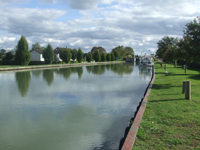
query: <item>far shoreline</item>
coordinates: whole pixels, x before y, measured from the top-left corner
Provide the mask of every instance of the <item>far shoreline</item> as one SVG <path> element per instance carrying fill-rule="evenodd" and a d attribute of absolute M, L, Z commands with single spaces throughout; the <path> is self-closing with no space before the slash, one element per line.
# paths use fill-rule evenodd
<path fill-rule="evenodd" d="M 88 63 L 89 62 L 85 63 L 87 62 L 80 63 L 62 64 L 50 65 L 46 65 L 30 66 L 15 67 L 1 68 L 0 69 L 0 73 L 4 72 L 17 71 L 35 70 L 40 69 L 50 69 L 55 68 L 53 69 L 60 68 L 75 67 L 86 66 L 101 65 L 110 64 L 121 63 L 125 63 L 125 61 L 112 61 L 108 62 L 94 62 L 90 63 L 92 62 Z"/>

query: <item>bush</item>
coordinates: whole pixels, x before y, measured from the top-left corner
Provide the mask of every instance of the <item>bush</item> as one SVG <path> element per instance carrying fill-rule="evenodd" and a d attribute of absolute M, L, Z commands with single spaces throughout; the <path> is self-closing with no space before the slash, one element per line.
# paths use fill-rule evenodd
<path fill-rule="evenodd" d="M 9 61 L 10 60 L 4 60 L 0 63 L 2 63 L 2 65 L 18 65 L 15 63 L 17 62 L 13 60 Z"/>

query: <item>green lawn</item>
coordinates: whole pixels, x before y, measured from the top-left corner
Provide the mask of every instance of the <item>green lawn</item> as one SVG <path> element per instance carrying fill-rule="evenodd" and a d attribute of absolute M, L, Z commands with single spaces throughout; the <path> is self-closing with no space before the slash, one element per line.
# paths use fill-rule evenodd
<path fill-rule="evenodd" d="M 200 77 L 199 70 L 188 70 L 185 74 L 182 66 L 175 68 L 171 65 L 167 65 L 168 74 L 165 74 L 164 68 L 161 68 L 159 64 L 155 63 L 156 78 L 150 94 L 145 112 L 138 131 L 136 140 L 134 145 L 133 150 L 144 150 L 148 149 L 153 150 L 167 150 L 171 149 L 180 150 L 191 150 L 196 149 L 200 150 Z M 182 81 L 191 81 L 191 94 L 192 92 L 191 100 L 184 100 L 185 96 L 182 93 Z"/>

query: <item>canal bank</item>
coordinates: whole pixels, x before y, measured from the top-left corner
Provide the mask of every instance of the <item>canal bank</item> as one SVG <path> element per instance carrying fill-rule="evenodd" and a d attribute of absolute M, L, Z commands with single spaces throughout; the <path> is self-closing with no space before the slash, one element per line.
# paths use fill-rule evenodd
<path fill-rule="evenodd" d="M 111 62 L 102 62 L 86 63 L 78 63 L 72 64 L 74 63 L 69 64 L 65 64 L 53 65 L 44 65 L 34 66 L 18 67 L 1 68 L 0 67 L 0 72 L 14 71 L 29 70 L 40 69 L 44 69 L 48 68 L 46 69 L 50 68 L 48 69 L 55 68 L 62 68 L 73 67 L 88 66 L 99 65 L 114 64 L 119 63 L 123 63 L 126 61 L 115 61 Z"/>
<path fill-rule="evenodd" d="M 134 114 L 134 116 L 135 117 L 131 118 L 129 126 L 125 129 L 125 133 L 123 138 L 121 139 L 119 149 L 124 150 L 132 150 L 132 148 L 136 139 L 137 132 L 139 128 L 140 123 L 142 119 L 143 115 L 145 111 L 145 110 L 149 95 L 150 95 L 151 89 L 153 85 L 155 78 L 155 70 L 153 66 L 152 68 L 152 76 L 150 81 L 144 93 L 144 97 L 141 100 Z"/>

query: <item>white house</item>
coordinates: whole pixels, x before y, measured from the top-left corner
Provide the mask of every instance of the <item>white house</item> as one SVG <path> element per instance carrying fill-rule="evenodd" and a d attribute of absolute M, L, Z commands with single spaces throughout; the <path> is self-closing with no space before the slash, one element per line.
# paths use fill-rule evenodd
<path fill-rule="evenodd" d="M 57 47 L 54 51 L 54 60 L 57 61 L 62 61 L 61 57 L 60 59 L 59 49 L 61 48 Z"/>
<path fill-rule="evenodd" d="M 33 50 L 30 51 L 31 55 L 31 61 L 44 61 L 44 59 L 42 53 L 44 51 L 37 49 Z"/>

